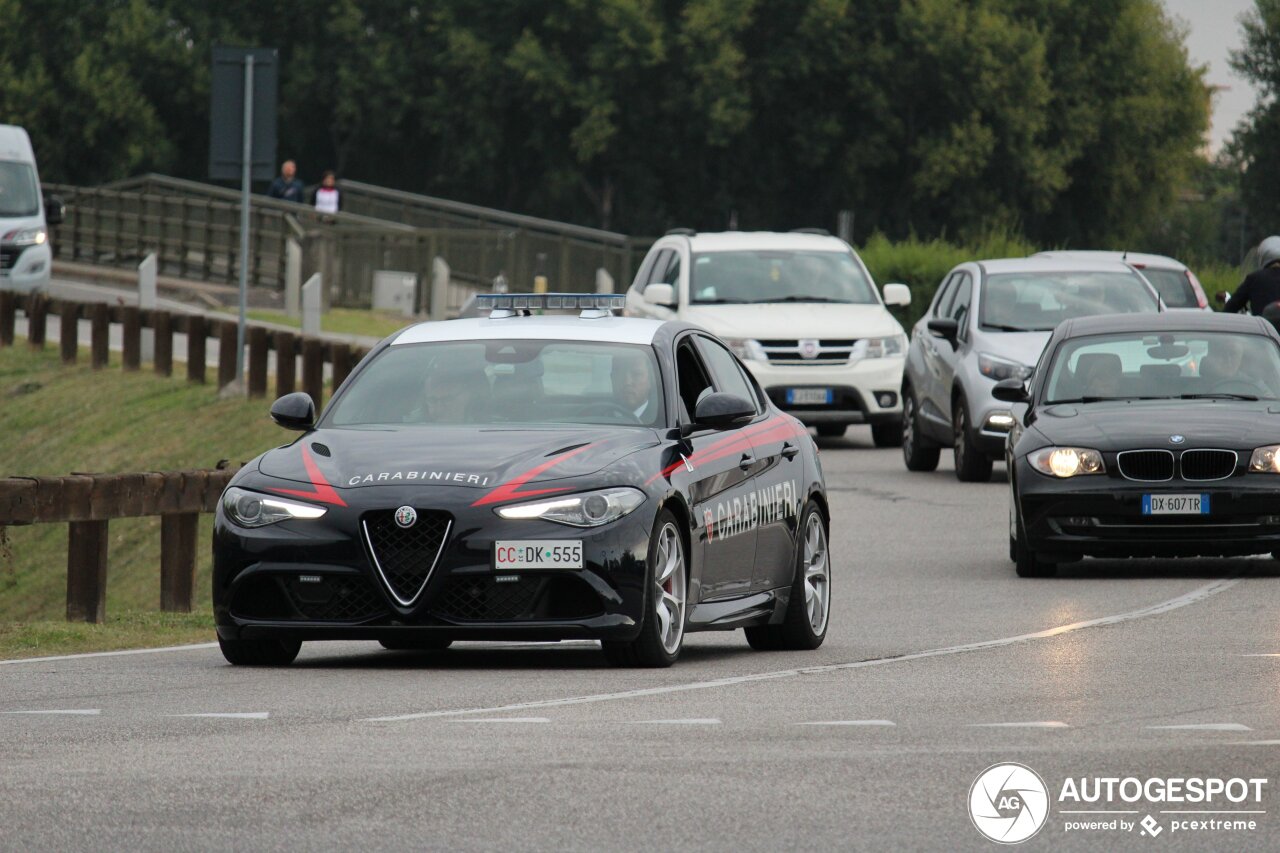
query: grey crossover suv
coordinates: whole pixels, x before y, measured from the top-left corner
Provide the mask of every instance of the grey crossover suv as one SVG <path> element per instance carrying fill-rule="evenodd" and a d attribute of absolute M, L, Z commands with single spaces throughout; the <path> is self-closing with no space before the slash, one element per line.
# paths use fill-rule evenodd
<path fill-rule="evenodd" d="M 903 383 L 903 456 L 908 470 L 929 472 L 937 467 L 942 447 L 953 447 L 956 476 L 964 482 L 989 479 L 994 461 L 1003 457 L 1005 438 L 1014 421 L 1009 405 L 993 398 L 992 389 L 1001 379 L 1028 378 L 1053 330 L 1061 321 L 1084 316 L 1162 311 L 1163 304 L 1150 283 L 1130 265 L 1113 261 L 1033 258 L 965 262 L 956 267 L 945 277 L 924 317 L 912 328 Z"/>

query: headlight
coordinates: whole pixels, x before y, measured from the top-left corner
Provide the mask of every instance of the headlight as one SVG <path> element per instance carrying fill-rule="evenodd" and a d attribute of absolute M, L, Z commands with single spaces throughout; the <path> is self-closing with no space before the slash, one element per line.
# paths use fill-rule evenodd
<path fill-rule="evenodd" d="M 1028 458 L 1031 465 L 1038 471 L 1049 476 L 1060 478 L 1067 478 L 1083 475 L 1106 473 L 1102 457 L 1098 450 L 1072 447 L 1047 447 L 1032 453 Z"/>
<path fill-rule="evenodd" d="M 1013 378 L 1024 380 L 1029 379 L 1033 372 L 1032 368 L 1021 363 L 984 353 L 979 353 L 978 362 L 979 369 L 982 375 L 998 381 Z"/>
<path fill-rule="evenodd" d="M 1248 471 L 1262 473 L 1280 473 L 1280 445 L 1270 445 L 1256 448 L 1252 454 Z"/>
<path fill-rule="evenodd" d="M 905 353 L 906 345 L 906 335 L 895 335 L 889 337 L 861 339 L 855 342 L 851 352 L 851 359 L 874 358 L 879 358 L 901 356 Z"/>
<path fill-rule="evenodd" d="M 47 233 L 43 227 L 25 229 L 12 231 L 4 235 L 3 242 L 19 246 L 40 245 L 46 242 L 47 238 Z"/>
<path fill-rule="evenodd" d="M 724 341 L 735 355 L 740 359 L 746 361 L 767 361 L 767 356 L 758 340 L 725 338 Z"/>
<path fill-rule="evenodd" d="M 578 527 L 595 527 L 611 522 L 633 511 L 646 499 L 644 493 L 634 488 L 621 487 L 594 491 L 501 507 L 495 510 L 500 517 L 507 519 L 540 519 Z"/>
<path fill-rule="evenodd" d="M 231 487 L 225 491 L 222 500 L 223 507 L 228 517 L 238 525 L 250 528 L 256 528 L 290 519 L 314 519 L 322 517 L 327 512 L 325 508 L 248 491 L 237 487 Z"/>

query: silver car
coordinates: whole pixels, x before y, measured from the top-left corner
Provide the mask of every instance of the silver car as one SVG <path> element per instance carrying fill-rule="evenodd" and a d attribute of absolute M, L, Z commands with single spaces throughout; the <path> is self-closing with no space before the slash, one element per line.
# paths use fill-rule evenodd
<path fill-rule="evenodd" d="M 1200 281 L 1186 265 L 1173 258 L 1160 255 L 1132 252 L 1085 250 L 1054 250 L 1037 253 L 1034 257 L 1040 257 L 1091 262 L 1102 260 L 1124 262 L 1137 269 L 1156 288 L 1167 310 L 1189 310 L 1212 311 Z"/>
<path fill-rule="evenodd" d="M 1157 312 L 1164 309 L 1158 293 L 1147 280 L 1126 263 L 1033 257 L 969 262 L 957 266 L 945 277 L 924 317 L 912 329 L 903 384 L 903 456 L 908 470 L 929 472 L 937 467 L 942 447 L 953 447 L 956 475 L 961 481 L 982 481 L 990 478 L 993 461 L 1003 457 L 1005 438 L 1014 421 L 1009 406 L 994 399 L 991 388 L 1002 379 L 1029 377 L 1053 329 L 1064 320 L 1092 315 Z"/>

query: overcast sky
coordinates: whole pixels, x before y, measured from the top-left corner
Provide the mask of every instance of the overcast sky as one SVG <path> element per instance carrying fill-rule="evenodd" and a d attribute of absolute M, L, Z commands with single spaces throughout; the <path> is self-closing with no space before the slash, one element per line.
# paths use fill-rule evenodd
<path fill-rule="evenodd" d="M 1216 94 L 1210 139 L 1212 152 L 1218 151 L 1235 126 L 1254 104 L 1255 94 L 1251 84 L 1234 74 L 1228 66 L 1228 52 L 1241 46 L 1239 16 L 1254 6 L 1253 0 L 1164 0 L 1166 8 L 1189 27 L 1187 45 L 1192 63 L 1208 65 L 1207 83 L 1231 87 Z"/>

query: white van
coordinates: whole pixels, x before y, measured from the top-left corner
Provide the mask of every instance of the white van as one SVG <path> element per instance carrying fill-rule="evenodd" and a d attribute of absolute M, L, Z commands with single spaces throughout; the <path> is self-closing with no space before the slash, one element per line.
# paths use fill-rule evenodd
<path fill-rule="evenodd" d="M 50 278 L 52 259 L 48 226 L 62 222 L 63 209 L 61 202 L 50 198 L 47 205 L 42 196 L 33 148 L 24 128 L 0 124 L 0 288 L 25 293 L 46 289 Z"/>
<path fill-rule="evenodd" d="M 697 324 L 726 340 L 776 405 L 828 437 L 842 435 L 849 424 L 870 424 L 877 447 L 901 444 L 901 391 L 907 340 L 902 327 L 885 306 L 909 304 L 911 292 L 902 284 L 885 284 L 882 298 L 863 262 L 847 243 L 815 228 L 786 233 L 756 232 L 699 233 L 678 228 L 657 241 L 647 254 L 626 297 L 627 314 L 666 320 L 677 319 Z"/>

